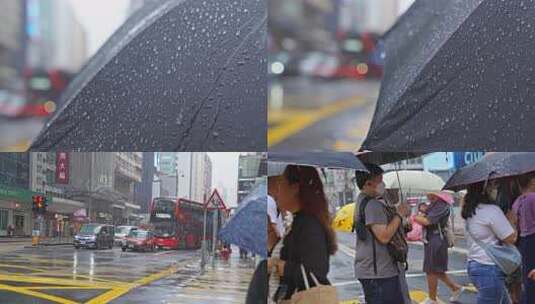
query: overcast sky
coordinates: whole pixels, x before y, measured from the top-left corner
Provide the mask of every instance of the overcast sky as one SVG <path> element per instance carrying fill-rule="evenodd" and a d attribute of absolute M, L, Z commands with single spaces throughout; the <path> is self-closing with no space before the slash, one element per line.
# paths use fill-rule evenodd
<path fill-rule="evenodd" d="M 81 24 L 86 29 L 88 46 L 89 50 L 89 55 L 93 55 L 98 49 L 111 35 L 119 26 L 123 24 L 127 16 L 130 0 L 68 0 L 70 1 Z"/>
<path fill-rule="evenodd" d="M 236 202 L 237 198 L 237 190 L 238 168 L 239 154 L 241 153 L 235 152 L 209 152 L 208 154 L 212 161 L 212 186 L 215 187 L 222 185 L 226 188 L 230 202 L 226 202 L 230 207 L 238 205 Z"/>

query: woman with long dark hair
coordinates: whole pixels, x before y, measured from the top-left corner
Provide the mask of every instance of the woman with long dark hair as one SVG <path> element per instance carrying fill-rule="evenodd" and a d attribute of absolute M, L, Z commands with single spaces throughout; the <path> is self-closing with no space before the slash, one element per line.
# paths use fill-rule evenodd
<path fill-rule="evenodd" d="M 329 270 L 329 256 L 336 252 L 337 246 L 335 233 L 330 224 L 331 220 L 322 182 L 316 169 L 308 166 L 289 165 L 275 183 L 271 184 L 270 193 L 274 193 L 279 208 L 284 211 L 288 211 L 294 214 L 290 232 L 285 236 L 279 259 L 271 257 L 268 261 L 268 268 L 271 273 L 275 273 L 282 279 L 276 297 L 278 301 L 290 299 L 294 293 L 306 289 L 300 268 L 302 264 L 307 273 L 312 273 L 318 280 L 320 284 L 329 285 L 327 277 Z M 308 281 L 313 282 L 313 278 L 309 277 Z"/>
<path fill-rule="evenodd" d="M 497 184 L 494 182 L 480 183 L 469 185 L 465 196 L 461 214 L 466 221 L 466 235 L 469 246 L 467 270 L 471 280 L 478 290 L 477 299 L 477 304 L 507 304 L 511 303 L 510 297 L 507 291 L 505 280 L 506 275 L 477 243 L 490 244 L 496 244 L 500 242 L 508 244 L 514 244 L 516 240 L 517 235 L 511 223 L 515 221 L 511 213 L 506 217 L 500 207 L 495 204 L 497 196 Z"/>

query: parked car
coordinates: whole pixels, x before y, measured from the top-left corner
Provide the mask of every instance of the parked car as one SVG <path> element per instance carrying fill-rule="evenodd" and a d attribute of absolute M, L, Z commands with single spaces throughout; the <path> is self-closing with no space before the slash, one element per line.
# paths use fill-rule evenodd
<path fill-rule="evenodd" d="M 118 226 L 115 228 L 115 232 L 114 243 L 116 246 L 123 247 L 126 241 L 126 237 L 129 235 L 132 230 L 138 229 L 138 227 L 136 226 Z"/>
<path fill-rule="evenodd" d="M 114 228 L 112 225 L 92 223 L 82 225 L 80 231 L 75 235 L 73 244 L 76 249 L 81 247 L 98 249 L 103 248 L 113 248 L 114 238 Z"/>
<path fill-rule="evenodd" d="M 124 252 L 129 249 L 135 251 L 153 251 L 156 249 L 155 238 L 153 232 L 151 231 L 137 229 L 130 232 L 130 233 L 126 238 L 126 243 L 122 247 L 122 251 Z"/>

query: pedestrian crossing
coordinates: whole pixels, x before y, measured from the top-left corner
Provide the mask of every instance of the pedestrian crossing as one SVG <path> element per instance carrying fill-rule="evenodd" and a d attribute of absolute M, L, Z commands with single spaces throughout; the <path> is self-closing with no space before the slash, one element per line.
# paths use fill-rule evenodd
<path fill-rule="evenodd" d="M 365 303 L 363 293 L 358 280 L 345 278 L 347 279 L 340 281 L 334 281 L 332 285 L 338 288 L 340 294 L 344 295 L 344 290 L 346 298 L 340 300 L 340 304 L 356 304 Z M 406 273 L 406 277 L 409 283 L 409 294 L 413 304 L 424 303 L 429 296 L 422 284 L 417 287 L 414 284 L 415 280 L 425 280 L 426 273 L 421 272 Z M 462 296 L 463 302 L 461 303 L 475 303 L 475 298 L 477 293 L 477 289 L 471 283 L 467 283 L 465 279 L 464 285 L 465 291 Z M 339 242 L 338 247 L 338 251 L 343 255 L 347 255 L 352 261 L 354 258 L 356 253 L 354 249 Z M 460 277 L 467 276 L 466 269 L 458 269 L 446 272 L 450 275 Z M 449 303 L 448 299 L 441 299 L 439 295 L 437 299 L 437 303 Z M 356 292 L 356 298 L 347 298 L 348 294 L 354 296 Z M 425 282 L 423 285 L 426 286 Z"/>
<path fill-rule="evenodd" d="M 247 291 L 255 269 L 255 263 L 253 259 L 240 259 L 232 257 L 228 260 L 216 260 L 214 264 L 207 264 L 204 274 L 193 276 L 189 279 L 182 282 L 179 287 L 180 287 L 166 303 L 172 304 L 177 303 L 207 303 L 211 302 L 227 304 L 241 304 L 245 302 Z"/>

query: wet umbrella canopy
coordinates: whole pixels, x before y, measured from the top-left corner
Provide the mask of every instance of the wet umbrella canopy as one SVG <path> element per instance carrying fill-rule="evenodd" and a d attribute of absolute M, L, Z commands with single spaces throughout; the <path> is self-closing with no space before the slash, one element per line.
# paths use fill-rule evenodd
<path fill-rule="evenodd" d="M 509 153 L 505 152 L 497 152 L 495 153 L 488 154 L 478 161 L 468 166 L 461 168 L 451 176 L 444 187 L 444 189 L 454 190 L 457 191 L 466 188 L 467 185 L 486 181 L 486 180 L 519 175 L 534 171 L 535 171 L 535 152 L 513 152 Z"/>
<path fill-rule="evenodd" d="M 267 215 L 267 186 L 265 184 L 257 186 L 255 190 L 241 201 L 236 212 L 222 229 L 219 234 L 222 240 L 240 247 L 263 257 L 267 257 Z"/>
<path fill-rule="evenodd" d="M 499 151 L 514 151 L 533 148 L 531 131 L 535 129 L 535 105 L 532 100 L 535 92 L 535 33 L 535 1 L 474 0 L 418 0 L 385 36 L 386 52 L 385 76 L 369 133 L 363 145 L 364 149 L 375 151 L 467 151 L 476 150 Z"/>
<path fill-rule="evenodd" d="M 337 169 L 352 169 L 365 172 L 369 172 L 358 158 L 353 153 L 347 152 L 268 152 L 268 162 L 287 164 L 303 165 Z"/>
<path fill-rule="evenodd" d="M 258 151 L 266 148 L 266 62 L 267 12 L 265 0 L 166 0 L 154 2 L 146 6 L 128 20 L 87 64 L 62 97 L 63 106 L 52 118 L 32 145 L 31 150 L 138 151 Z"/>

